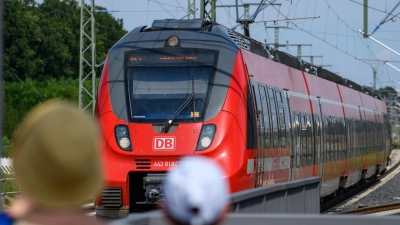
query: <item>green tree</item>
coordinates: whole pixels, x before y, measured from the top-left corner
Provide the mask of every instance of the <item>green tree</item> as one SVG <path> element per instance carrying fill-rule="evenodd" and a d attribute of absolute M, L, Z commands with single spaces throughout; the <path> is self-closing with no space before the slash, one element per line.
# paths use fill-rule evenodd
<path fill-rule="evenodd" d="M 23 82 L 6 82 L 5 85 L 4 112 L 4 135 L 11 140 L 14 131 L 16 127 L 29 110 L 38 104 L 47 100 L 56 98 L 60 99 L 64 99 L 77 102 L 78 100 L 78 79 L 47 79 L 43 81 L 32 80 L 28 78 Z"/>
<path fill-rule="evenodd" d="M 395 95 L 397 96 L 397 92 L 393 87 L 387 86 L 383 88 L 381 88 L 377 91 L 380 92 L 382 97 L 383 98 L 387 99 L 388 98 Z"/>
<path fill-rule="evenodd" d="M 43 73 L 44 60 L 38 57 L 39 48 L 38 47 L 43 38 L 44 38 L 41 29 L 36 25 L 40 19 L 37 9 L 30 1 L 6 0 L 5 3 L 4 13 L 5 35 L 5 49 L 4 66 L 5 70 L 4 77 L 5 81 L 20 81 L 26 78 L 35 76 L 39 74 Z"/>
<path fill-rule="evenodd" d="M 31 0 L 5 0 L 5 15 L 4 19 L 5 25 L 5 60 L 4 64 L 6 81 L 22 81 L 28 78 L 39 80 L 44 80 L 50 78 L 78 78 L 79 70 L 80 42 L 80 8 L 77 0 L 45 0 L 40 5 Z M 96 31 L 97 35 L 96 42 L 97 56 L 98 64 L 104 60 L 108 51 L 126 32 L 123 28 L 123 23 L 122 19 L 116 19 L 108 13 L 102 13 L 100 12 L 96 14 Z M 97 11 L 105 8 L 99 6 Z"/>

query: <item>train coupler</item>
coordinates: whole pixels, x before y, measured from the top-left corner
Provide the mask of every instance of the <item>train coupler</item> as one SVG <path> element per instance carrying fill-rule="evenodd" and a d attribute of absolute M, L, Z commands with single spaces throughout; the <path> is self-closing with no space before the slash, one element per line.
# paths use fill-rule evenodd
<path fill-rule="evenodd" d="M 143 177 L 143 187 L 145 190 L 145 202 L 136 202 L 139 204 L 156 204 L 160 202 L 163 198 L 163 187 L 162 189 L 163 182 L 166 176 L 165 174 L 148 174 L 147 176 Z"/>

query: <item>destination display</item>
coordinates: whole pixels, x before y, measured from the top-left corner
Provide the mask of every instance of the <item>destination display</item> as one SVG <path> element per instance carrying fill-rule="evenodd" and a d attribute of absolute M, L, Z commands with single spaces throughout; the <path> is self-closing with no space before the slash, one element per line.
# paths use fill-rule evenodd
<path fill-rule="evenodd" d="M 176 65 L 183 65 L 187 64 L 194 65 L 198 64 L 200 65 L 213 66 L 215 62 L 217 51 L 210 50 L 204 51 L 196 51 L 174 52 L 163 52 L 151 51 L 153 52 L 137 50 L 139 51 L 135 51 L 129 52 L 127 59 L 127 66 L 159 66 L 163 65 L 163 66 L 171 64 Z"/>

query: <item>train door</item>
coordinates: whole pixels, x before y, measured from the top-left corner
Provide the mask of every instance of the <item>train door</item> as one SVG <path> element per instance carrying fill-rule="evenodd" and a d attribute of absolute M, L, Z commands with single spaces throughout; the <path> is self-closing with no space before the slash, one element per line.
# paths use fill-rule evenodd
<path fill-rule="evenodd" d="M 261 85 L 257 84 L 253 85 L 253 90 L 255 95 L 257 115 L 257 120 L 258 140 L 256 152 L 256 174 L 257 172 L 256 179 L 256 186 L 263 186 L 264 165 L 264 161 L 265 156 L 264 156 L 266 141 L 266 132 L 267 134 L 265 123 L 269 122 L 268 117 L 268 112 L 266 102 L 265 87 Z"/>

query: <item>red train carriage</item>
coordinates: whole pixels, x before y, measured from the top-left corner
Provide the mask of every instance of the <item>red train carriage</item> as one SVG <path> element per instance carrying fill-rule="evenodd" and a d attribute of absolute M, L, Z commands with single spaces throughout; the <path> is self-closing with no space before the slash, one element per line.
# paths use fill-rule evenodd
<path fill-rule="evenodd" d="M 130 212 L 151 209 L 163 195 L 162 184 L 166 171 L 178 164 L 181 156 L 189 154 L 200 154 L 213 158 L 224 168 L 230 183 L 232 192 L 314 176 L 322 176 L 321 197 L 336 193 L 363 180 L 368 179 L 385 169 L 389 139 L 385 104 L 377 98 L 363 93 L 360 86 L 320 68 L 316 68 L 301 60 L 263 45 L 217 24 L 201 20 L 164 20 L 154 22 L 151 28 L 141 27 L 133 30 L 125 36 L 109 51 L 99 86 L 96 113 L 99 117 L 104 135 L 103 158 L 106 166 L 105 181 L 106 185 L 101 195 L 96 200 L 96 214 L 108 216 L 125 216 Z"/>

